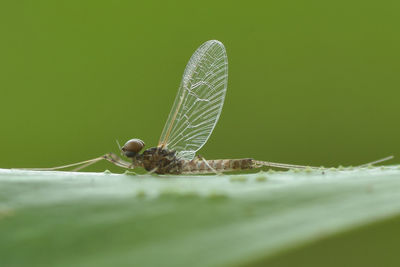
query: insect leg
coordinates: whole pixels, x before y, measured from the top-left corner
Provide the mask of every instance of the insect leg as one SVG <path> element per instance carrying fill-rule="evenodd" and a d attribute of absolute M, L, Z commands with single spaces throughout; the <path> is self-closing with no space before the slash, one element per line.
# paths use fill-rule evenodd
<path fill-rule="evenodd" d="M 98 161 L 103 160 L 103 159 L 108 161 L 112 163 L 117 166 L 128 169 L 132 169 L 134 168 L 133 164 L 123 160 L 113 153 L 108 153 L 104 155 L 100 157 L 99 157 L 97 161 L 87 162 L 87 163 L 72 170 L 73 171 L 78 171 L 97 162 Z"/>
<path fill-rule="evenodd" d="M 214 173 L 218 175 L 222 175 L 223 173 L 216 170 L 208 164 L 207 160 L 203 157 L 201 155 L 197 155 L 198 159 L 202 160 L 208 168 L 210 168 Z"/>
<path fill-rule="evenodd" d="M 135 167 L 134 164 L 123 160 L 115 154 L 113 153 L 108 153 L 102 156 L 102 157 L 106 160 L 112 163 L 117 166 L 129 169 L 133 169 Z"/>
<path fill-rule="evenodd" d="M 158 170 L 158 167 L 156 167 L 154 168 L 150 171 L 147 173 L 152 174 Z"/>
<path fill-rule="evenodd" d="M 60 170 L 65 169 L 71 167 L 78 166 L 77 168 L 73 169 L 73 171 L 77 171 L 98 162 L 102 160 L 106 160 L 112 163 L 117 166 L 129 169 L 134 168 L 133 164 L 132 164 L 121 159 L 116 155 L 113 153 L 108 153 L 104 155 L 93 159 L 92 159 L 75 163 L 59 166 L 47 168 L 18 168 L 16 169 L 24 170 L 28 170 L 47 171 Z"/>
<path fill-rule="evenodd" d="M 45 168 L 16 168 L 14 169 L 25 170 L 30 170 L 45 171 L 49 171 L 65 169 L 71 167 L 78 166 L 83 164 L 87 164 L 90 165 L 95 163 L 99 161 L 105 159 L 102 157 L 104 156 L 100 157 L 84 161 L 70 164 L 60 166 Z"/>

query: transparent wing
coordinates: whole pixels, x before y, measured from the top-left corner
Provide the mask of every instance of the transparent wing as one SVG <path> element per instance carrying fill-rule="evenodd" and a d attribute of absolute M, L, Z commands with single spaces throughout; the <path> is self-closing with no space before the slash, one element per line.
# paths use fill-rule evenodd
<path fill-rule="evenodd" d="M 228 65 L 226 52 L 222 43 L 216 40 L 212 40 L 204 43 L 197 49 L 190 59 L 187 65 L 174 103 L 161 136 L 159 143 L 159 147 L 165 147 L 172 150 L 176 150 L 179 158 L 190 160 L 194 158 L 196 152 L 206 143 L 218 120 L 223 106 L 227 87 L 228 75 Z"/>

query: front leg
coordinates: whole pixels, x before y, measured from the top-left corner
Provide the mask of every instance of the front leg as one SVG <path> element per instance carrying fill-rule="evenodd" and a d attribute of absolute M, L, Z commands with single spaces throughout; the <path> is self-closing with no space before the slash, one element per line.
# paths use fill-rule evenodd
<path fill-rule="evenodd" d="M 117 166 L 128 169 L 134 169 L 135 167 L 134 163 L 131 163 L 124 160 L 117 156 L 116 154 L 112 153 L 108 153 L 103 156 L 103 158 L 106 160 L 112 163 Z"/>

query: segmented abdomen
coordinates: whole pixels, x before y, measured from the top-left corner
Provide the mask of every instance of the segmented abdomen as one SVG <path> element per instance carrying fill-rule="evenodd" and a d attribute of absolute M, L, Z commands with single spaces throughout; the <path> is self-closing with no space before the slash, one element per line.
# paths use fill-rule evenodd
<path fill-rule="evenodd" d="M 254 160 L 250 158 L 243 159 L 231 159 L 209 160 L 205 160 L 197 159 L 190 161 L 184 161 L 182 165 L 182 173 L 214 173 L 214 170 L 218 172 L 230 171 L 237 170 L 242 170 L 254 168 Z"/>

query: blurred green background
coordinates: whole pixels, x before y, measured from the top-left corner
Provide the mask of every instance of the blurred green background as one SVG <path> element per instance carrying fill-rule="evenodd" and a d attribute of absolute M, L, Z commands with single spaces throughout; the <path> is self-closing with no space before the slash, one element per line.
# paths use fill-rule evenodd
<path fill-rule="evenodd" d="M 112 151 L 117 153 L 116 138 L 122 143 L 131 138 L 142 138 L 149 147 L 156 145 L 174 99 L 186 63 L 197 47 L 207 40 L 218 39 L 226 45 L 229 63 L 229 83 L 225 105 L 219 122 L 207 144 L 200 152 L 206 159 L 252 157 L 263 160 L 312 165 L 357 165 L 389 155 L 400 156 L 399 123 L 400 54 L 399 13 L 400 3 L 396 1 L 123 1 L 47 1 L 0 1 L 0 81 L 1 113 L 0 167 L 46 167 L 84 160 Z M 114 169 L 105 162 L 88 170 Z"/>

